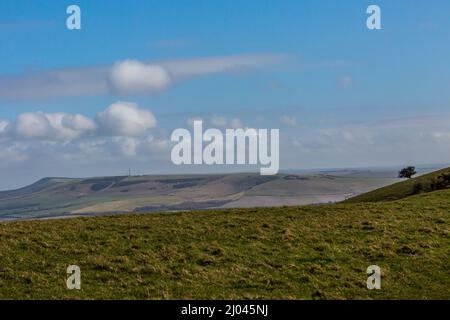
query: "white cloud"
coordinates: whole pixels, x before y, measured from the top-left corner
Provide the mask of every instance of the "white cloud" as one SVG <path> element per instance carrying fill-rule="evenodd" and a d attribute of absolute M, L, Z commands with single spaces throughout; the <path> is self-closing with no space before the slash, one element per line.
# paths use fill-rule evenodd
<path fill-rule="evenodd" d="M 450 116 L 437 117 L 408 118 L 367 124 L 353 124 L 341 126 L 325 127 L 303 131 L 296 134 L 296 138 L 292 139 L 292 144 L 306 152 L 341 152 L 350 156 L 358 154 L 371 157 L 376 160 L 377 156 L 388 158 L 393 158 L 396 154 L 399 158 L 414 154 L 417 158 L 417 162 L 421 162 L 420 158 L 425 159 L 424 150 L 435 148 L 435 154 L 445 152 L 450 155 L 449 153 L 444 150 L 444 145 L 450 143 Z"/>
<path fill-rule="evenodd" d="M 189 117 L 186 121 L 187 126 L 192 128 L 193 127 L 194 121 L 202 121 L 204 120 L 200 117 Z"/>
<path fill-rule="evenodd" d="M 220 116 L 213 116 L 211 119 L 211 125 L 215 127 L 222 128 L 223 128 L 227 127 L 228 121 L 226 117 Z"/>
<path fill-rule="evenodd" d="M 14 133 L 20 138 L 31 139 L 54 140 L 73 140 L 89 132 L 93 132 L 96 128 L 94 121 L 84 116 L 77 114 L 73 115 L 65 113 L 59 113 L 28 112 L 19 115 L 14 125 Z"/>
<path fill-rule="evenodd" d="M 167 138 L 156 137 L 152 135 L 150 135 L 141 141 L 142 152 L 144 153 L 149 152 L 157 152 L 157 153 L 165 151 L 169 151 L 169 150 L 171 146 L 171 141 Z"/>
<path fill-rule="evenodd" d="M 283 124 L 290 126 L 292 126 L 292 127 L 297 125 L 296 117 L 290 116 L 285 115 L 280 118 L 282 119 L 280 119 Z"/>
<path fill-rule="evenodd" d="M 113 140 L 117 145 L 121 154 L 129 157 L 134 156 L 135 156 L 137 152 L 138 142 L 136 139 L 128 137 L 115 137 Z"/>
<path fill-rule="evenodd" d="M 2 119 L 0 119 L 0 135 L 5 134 L 9 125 L 9 121 Z"/>
<path fill-rule="evenodd" d="M 135 103 L 123 102 L 118 102 L 111 105 L 105 110 L 101 112 L 93 119 L 87 117 L 79 114 L 59 113 L 29 112 L 20 114 L 15 121 L 10 123 L 6 120 L 0 119 L 0 135 L 4 138 L 8 139 L 54 141 L 70 141 L 82 138 L 88 136 L 116 136 L 133 137 L 143 135 L 148 130 L 156 126 L 156 119 L 152 112 L 148 110 L 140 108 Z"/>
<path fill-rule="evenodd" d="M 434 138 L 439 139 L 443 139 L 449 141 L 450 141 L 450 131 L 446 132 L 433 132 L 432 135 Z"/>
<path fill-rule="evenodd" d="M 40 112 L 36 113 L 24 113 L 19 115 L 16 122 L 15 126 L 15 130 L 16 134 L 20 137 L 27 138 L 40 138 L 44 139 L 51 136 L 50 129 L 50 125 L 48 120 L 44 113 Z"/>
<path fill-rule="evenodd" d="M 230 123 L 231 127 L 231 128 L 236 129 L 243 128 L 244 126 L 242 122 L 239 118 L 233 118 Z"/>
<path fill-rule="evenodd" d="M 82 135 L 87 133 L 96 130 L 96 125 L 93 120 L 79 114 L 72 115 L 65 113 L 52 113 L 48 114 L 45 114 L 49 122 L 51 128 L 51 132 L 55 134 L 58 139 L 67 140 L 72 140 L 78 138 Z"/>
<path fill-rule="evenodd" d="M 145 64 L 134 60 L 125 60 L 114 64 L 111 69 L 109 80 L 113 92 L 119 95 L 126 95 L 140 93 L 148 94 L 165 88 L 170 84 L 171 80 L 169 74 L 162 66 L 158 65 Z"/>
<path fill-rule="evenodd" d="M 61 119 L 61 125 L 76 131 L 91 131 L 96 129 L 96 125 L 94 121 L 91 119 L 79 114 L 72 115 L 70 114 L 63 114 L 62 118 Z"/>
<path fill-rule="evenodd" d="M 94 138 L 95 139 L 84 140 L 80 141 L 73 145 L 73 149 L 68 148 L 70 151 L 66 150 L 65 152 L 69 154 L 77 153 L 84 156 L 85 158 L 90 159 L 98 157 L 106 153 L 108 140 L 104 139 Z M 75 152 L 71 151 L 75 150 Z"/>
<path fill-rule="evenodd" d="M 319 127 L 309 127 L 305 126 L 299 127 L 295 131 L 285 132 L 283 141 L 281 141 L 281 156 L 285 167 L 310 168 L 374 167 L 400 165 L 407 163 L 417 164 L 450 163 L 450 115 L 444 116 L 429 116 L 391 120 L 373 123 L 359 123 L 339 125 L 330 125 Z"/>
<path fill-rule="evenodd" d="M 226 117 L 222 116 L 214 115 L 216 116 L 211 117 L 210 122 L 211 126 L 223 129 L 228 128 L 236 129 L 240 128 L 244 128 L 243 122 L 238 118 L 234 118 L 230 120 L 229 121 Z"/>
<path fill-rule="evenodd" d="M 127 102 L 118 102 L 111 105 L 104 111 L 99 113 L 96 118 L 101 132 L 107 135 L 118 136 L 135 136 L 142 135 L 147 130 L 156 126 L 156 119 L 152 112 L 148 110 L 139 108 L 136 104 Z"/>

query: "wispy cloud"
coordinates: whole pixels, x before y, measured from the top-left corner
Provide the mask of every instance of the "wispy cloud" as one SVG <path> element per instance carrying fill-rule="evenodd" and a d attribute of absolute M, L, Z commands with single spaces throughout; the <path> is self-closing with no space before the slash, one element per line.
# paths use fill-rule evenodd
<path fill-rule="evenodd" d="M 35 30 L 37 29 L 48 28 L 53 26 L 57 24 L 55 21 L 47 20 L 16 20 L 10 21 L 4 20 L 0 22 L 0 32 L 26 31 L 28 31 L 31 29 Z"/>
<path fill-rule="evenodd" d="M 439 25 L 436 23 L 432 21 L 424 21 L 419 23 L 418 28 L 421 31 L 426 31 L 431 32 L 440 30 L 439 29 Z"/>
<path fill-rule="evenodd" d="M 353 80 L 352 76 L 346 75 L 344 75 L 337 78 L 337 85 L 339 89 L 344 89 L 348 88 L 353 84 Z"/>
<path fill-rule="evenodd" d="M 148 45 L 152 48 L 159 49 L 177 49 L 188 46 L 193 44 L 193 40 L 183 39 L 164 39 L 166 40 L 161 40 L 152 42 Z"/>
<path fill-rule="evenodd" d="M 319 166 L 377 165 L 400 164 L 405 162 L 418 163 L 427 163 L 446 162 L 450 156 L 450 150 L 447 146 L 450 142 L 450 116 L 428 116 L 391 120 L 375 123 L 350 124 L 317 128 L 307 128 L 295 134 L 291 139 L 291 145 L 299 151 L 291 152 L 307 163 L 318 161 Z"/>
<path fill-rule="evenodd" d="M 0 75 L 0 99 L 7 100 L 28 100 L 75 96 L 89 96 L 110 94 L 123 96 L 131 94 L 150 94 L 166 88 L 175 81 L 181 80 L 191 77 L 208 74 L 244 71 L 280 63 L 284 60 L 284 55 L 268 54 L 255 54 L 251 55 L 241 55 L 229 56 L 153 62 L 142 62 L 134 60 L 119 61 L 111 66 L 97 66 L 78 68 L 46 70 L 48 71 L 26 73 L 18 75 Z"/>
<path fill-rule="evenodd" d="M 283 124 L 289 126 L 294 127 L 298 124 L 297 123 L 296 117 L 292 116 L 285 115 L 281 117 L 280 120 Z"/>

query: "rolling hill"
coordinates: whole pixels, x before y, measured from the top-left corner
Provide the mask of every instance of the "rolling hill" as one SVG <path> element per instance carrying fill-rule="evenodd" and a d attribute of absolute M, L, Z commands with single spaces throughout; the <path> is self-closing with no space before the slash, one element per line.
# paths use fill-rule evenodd
<path fill-rule="evenodd" d="M 258 207 L 311 204 L 341 201 L 348 197 L 392 183 L 395 179 L 395 171 L 367 171 L 358 171 L 320 172 L 304 174 L 281 174 L 274 176 L 264 176 L 254 173 L 203 175 L 128 176 L 97 177 L 76 179 L 66 178 L 46 178 L 21 189 L 0 192 L 0 220 L 24 218 L 35 218 L 108 214 L 130 212 L 153 212 L 243 207 Z"/>

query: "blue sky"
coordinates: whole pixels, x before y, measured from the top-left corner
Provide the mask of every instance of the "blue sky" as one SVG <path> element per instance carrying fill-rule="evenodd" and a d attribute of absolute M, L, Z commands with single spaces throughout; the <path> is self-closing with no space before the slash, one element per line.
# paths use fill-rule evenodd
<path fill-rule="evenodd" d="M 9 125 L 9 133 L 1 138 L 5 147 L 20 149 L 23 155 L 14 150 L 2 160 L 19 173 L 32 166 L 32 175 L 28 173 L 14 183 L 10 182 L 12 173 L 2 172 L 5 187 L 20 185 L 41 176 L 62 175 L 75 165 L 69 161 L 46 154 L 53 159 L 51 167 L 25 161 L 43 140 L 18 137 L 14 132 L 20 114 L 32 112 L 80 114 L 93 119 L 117 100 L 134 103 L 144 110 L 150 110 L 158 121 L 151 136 L 163 141 L 174 128 L 186 126 L 188 118 L 200 117 L 214 125 L 214 118 L 238 119 L 245 127 L 279 128 L 282 132 L 282 163 L 285 168 L 337 167 L 435 162 L 450 162 L 450 153 L 441 150 L 450 140 L 444 140 L 450 130 L 445 121 L 450 116 L 450 26 L 448 1 L 308 1 L 126 1 L 40 1 L 2 0 L 0 6 L 0 85 L 8 89 L 0 90 L 0 119 Z M 198 74 L 174 80 L 160 91 L 122 95 L 105 90 L 87 94 L 60 95 L 55 87 L 43 96 L 28 95 L 21 87 L 31 73 L 39 75 L 33 81 L 39 82 L 41 74 L 54 70 L 82 69 L 108 67 L 127 59 L 150 63 L 181 61 L 189 63 L 195 58 L 203 62 L 215 57 L 251 60 L 266 57 L 268 61 L 241 68 L 235 66 L 229 70 Z M 124 165 L 121 161 L 98 168 L 102 156 L 71 171 L 75 175 L 113 174 Z M 164 168 L 165 173 L 174 171 L 167 157 L 157 157 L 134 164 L 137 172 L 153 172 L 155 168 Z M 367 30 L 366 25 L 366 8 L 371 4 L 379 5 L 382 13 L 382 30 Z M 71 4 L 80 5 L 82 30 L 66 30 L 66 7 Z M 432 150 L 428 139 L 415 149 L 402 149 L 405 143 L 400 137 L 420 133 L 424 136 L 439 136 Z M 398 154 L 390 149 L 393 140 L 402 145 Z M 362 132 L 369 133 L 366 141 L 355 142 Z M 375 144 L 359 154 L 354 153 L 371 143 Z M 12 88 L 19 93 L 12 96 L 6 92 Z M 382 135 L 391 129 L 388 139 Z M 18 79 L 17 84 L 11 84 L 11 79 Z M 344 140 L 334 141 L 342 135 Z"/>

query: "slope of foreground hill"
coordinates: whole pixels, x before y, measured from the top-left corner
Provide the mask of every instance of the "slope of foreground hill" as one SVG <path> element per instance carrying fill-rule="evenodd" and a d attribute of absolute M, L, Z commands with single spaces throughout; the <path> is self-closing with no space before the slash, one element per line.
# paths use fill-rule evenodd
<path fill-rule="evenodd" d="M 0 298 L 91 299 L 95 298 L 182 299 L 188 298 L 201 299 L 267 298 L 284 299 L 395 299 L 450 299 L 449 248 L 450 190 L 443 190 L 390 202 L 275 208 L 218 210 L 166 214 L 124 215 L 103 217 L 0 223 Z M 366 267 L 376 264 L 382 268 L 381 290 L 367 290 L 366 285 Z M 81 290 L 66 290 L 66 267 L 76 263 L 81 269 Z"/>
<path fill-rule="evenodd" d="M 413 195 L 424 193 L 450 188 L 450 168 L 447 168 L 419 176 L 415 178 L 389 185 L 351 198 L 344 202 L 350 203 L 371 202 L 387 201 L 401 199 Z"/>

